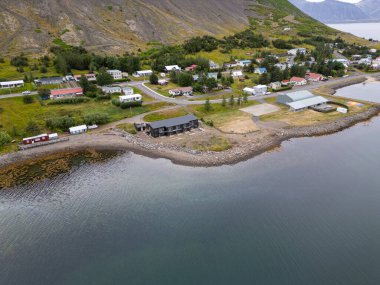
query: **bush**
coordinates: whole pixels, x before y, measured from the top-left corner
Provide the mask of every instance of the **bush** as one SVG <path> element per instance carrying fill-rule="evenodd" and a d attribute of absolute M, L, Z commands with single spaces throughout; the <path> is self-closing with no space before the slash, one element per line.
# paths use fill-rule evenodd
<path fill-rule="evenodd" d="M 29 121 L 25 129 L 25 132 L 28 134 L 32 135 L 36 135 L 40 133 L 40 128 L 36 122 L 34 121 Z"/>
<path fill-rule="evenodd" d="M 105 113 L 102 113 L 98 114 L 90 114 L 85 116 L 84 118 L 84 122 L 86 125 L 101 124 L 105 124 L 109 122 L 110 120 L 109 115 Z"/>
<path fill-rule="evenodd" d="M 10 143 L 12 139 L 11 138 L 9 134 L 3 131 L 0 131 L 0 147 L 4 146 L 5 144 Z"/>
<path fill-rule="evenodd" d="M 28 95 L 24 95 L 23 98 L 23 102 L 26 104 L 30 104 L 34 102 L 34 98 L 32 96 Z"/>
<path fill-rule="evenodd" d="M 126 109 L 132 107 L 140 107 L 142 104 L 142 102 L 126 102 L 124 103 L 120 103 L 120 106 L 122 109 Z"/>
<path fill-rule="evenodd" d="M 118 107 L 120 107 L 121 103 L 118 99 L 114 98 L 116 99 L 112 99 L 112 104 Z"/>
<path fill-rule="evenodd" d="M 46 125 L 49 129 L 54 130 L 59 129 L 65 131 L 69 129 L 71 127 L 75 125 L 75 121 L 74 118 L 67 116 L 62 116 L 64 117 L 60 117 L 50 118 L 45 121 Z"/>
<path fill-rule="evenodd" d="M 77 104 L 87 102 L 91 99 L 84 97 L 73 97 L 75 98 L 58 99 L 54 100 L 49 102 L 48 105 L 52 105 L 69 104 Z"/>
<path fill-rule="evenodd" d="M 111 95 L 109 94 L 101 94 L 96 96 L 96 100 L 109 100 L 111 99 Z"/>

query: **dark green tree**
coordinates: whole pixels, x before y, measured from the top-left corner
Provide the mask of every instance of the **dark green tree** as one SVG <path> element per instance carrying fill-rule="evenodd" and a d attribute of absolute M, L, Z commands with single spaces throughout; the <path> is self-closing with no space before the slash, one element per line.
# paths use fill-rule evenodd
<path fill-rule="evenodd" d="M 158 83 L 158 76 L 154 73 L 152 73 L 149 78 L 150 83 L 154 85 L 157 85 Z"/>

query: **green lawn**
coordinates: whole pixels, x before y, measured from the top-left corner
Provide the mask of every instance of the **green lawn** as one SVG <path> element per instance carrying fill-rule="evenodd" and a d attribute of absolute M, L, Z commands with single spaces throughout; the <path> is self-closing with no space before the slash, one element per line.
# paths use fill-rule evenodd
<path fill-rule="evenodd" d="M 187 115 L 188 113 L 184 108 L 180 108 L 178 109 L 174 109 L 170 110 L 160 111 L 146 115 L 144 118 L 144 121 L 148 122 L 152 122 L 162 120 L 178 117 Z"/>
<path fill-rule="evenodd" d="M 0 63 L 0 81 L 16 80 L 20 80 L 24 79 L 24 73 L 21 73 L 17 71 L 16 67 L 10 65 L 10 60 L 6 59 L 4 63 Z M 51 62 L 49 67 L 47 67 L 47 71 L 46 73 L 42 73 L 38 70 L 31 70 L 30 67 L 24 67 L 24 72 L 27 74 L 32 73 L 34 78 L 45 77 L 59 76 L 60 75 L 56 73 L 54 66 L 53 67 Z M 29 65 L 33 67 L 34 63 L 38 64 L 38 60 L 29 60 Z"/>
<path fill-rule="evenodd" d="M 0 130 L 4 130 L 9 133 L 12 137 L 19 139 L 26 135 L 25 132 L 25 128 L 30 120 L 35 121 L 41 129 L 41 132 L 49 131 L 45 125 L 45 119 L 61 116 L 71 116 L 75 118 L 78 123 L 82 123 L 82 117 L 89 114 L 100 113 L 105 113 L 109 115 L 111 121 L 115 121 L 134 116 L 143 113 L 157 110 L 168 105 L 167 103 L 161 103 L 145 105 L 145 106 L 128 109 L 122 109 L 113 105 L 110 100 L 104 101 L 97 101 L 92 98 L 89 102 L 73 105 L 45 105 L 46 101 L 41 104 L 36 98 L 34 103 L 30 104 L 24 104 L 22 96 L 15 98 L 0 99 L 0 126 L 1 124 Z"/>

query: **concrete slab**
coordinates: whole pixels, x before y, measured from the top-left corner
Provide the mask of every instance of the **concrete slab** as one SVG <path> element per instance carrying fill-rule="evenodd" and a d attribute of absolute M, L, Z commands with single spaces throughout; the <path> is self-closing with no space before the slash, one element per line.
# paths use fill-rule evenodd
<path fill-rule="evenodd" d="M 253 115 L 258 117 L 259 116 L 260 116 L 280 111 L 280 108 L 274 105 L 273 105 L 265 103 L 263 104 L 250 106 L 245 108 L 239 109 L 242 111 Z"/>

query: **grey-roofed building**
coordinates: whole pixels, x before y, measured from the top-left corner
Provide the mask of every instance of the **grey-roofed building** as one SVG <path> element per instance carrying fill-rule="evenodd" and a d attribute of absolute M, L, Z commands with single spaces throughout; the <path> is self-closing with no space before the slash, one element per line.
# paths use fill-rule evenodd
<path fill-rule="evenodd" d="M 314 95 L 310 92 L 306 90 L 302 91 L 300 91 L 288 93 L 286 94 L 282 94 L 277 97 L 277 103 L 284 104 L 285 104 L 314 97 Z"/>
<path fill-rule="evenodd" d="M 297 101 L 288 103 L 287 104 L 291 109 L 293 111 L 298 111 L 305 110 L 311 107 L 315 107 L 323 105 L 327 103 L 328 101 L 327 99 L 321 96 L 313 96 L 313 97 Z"/>
<path fill-rule="evenodd" d="M 159 121 L 148 123 L 146 125 L 147 132 L 153 137 L 168 136 L 189 131 L 192 129 L 199 127 L 199 122 L 197 118 L 192 114 L 188 115 Z"/>
<path fill-rule="evenodd" d="M 45 77 L 47 78 L 42 78 L 34 80 L 35 84 L 38 85 L 48 85 L 61 84 L 65 82 L 65 79 L 62 77 Z"/>
<path fill-rule="evenodd" d="M 104 86 L 101 88 L 104 93 L 109 94 L 122 93 L 122 91 L 121 87 L 117 86 Z"/>

